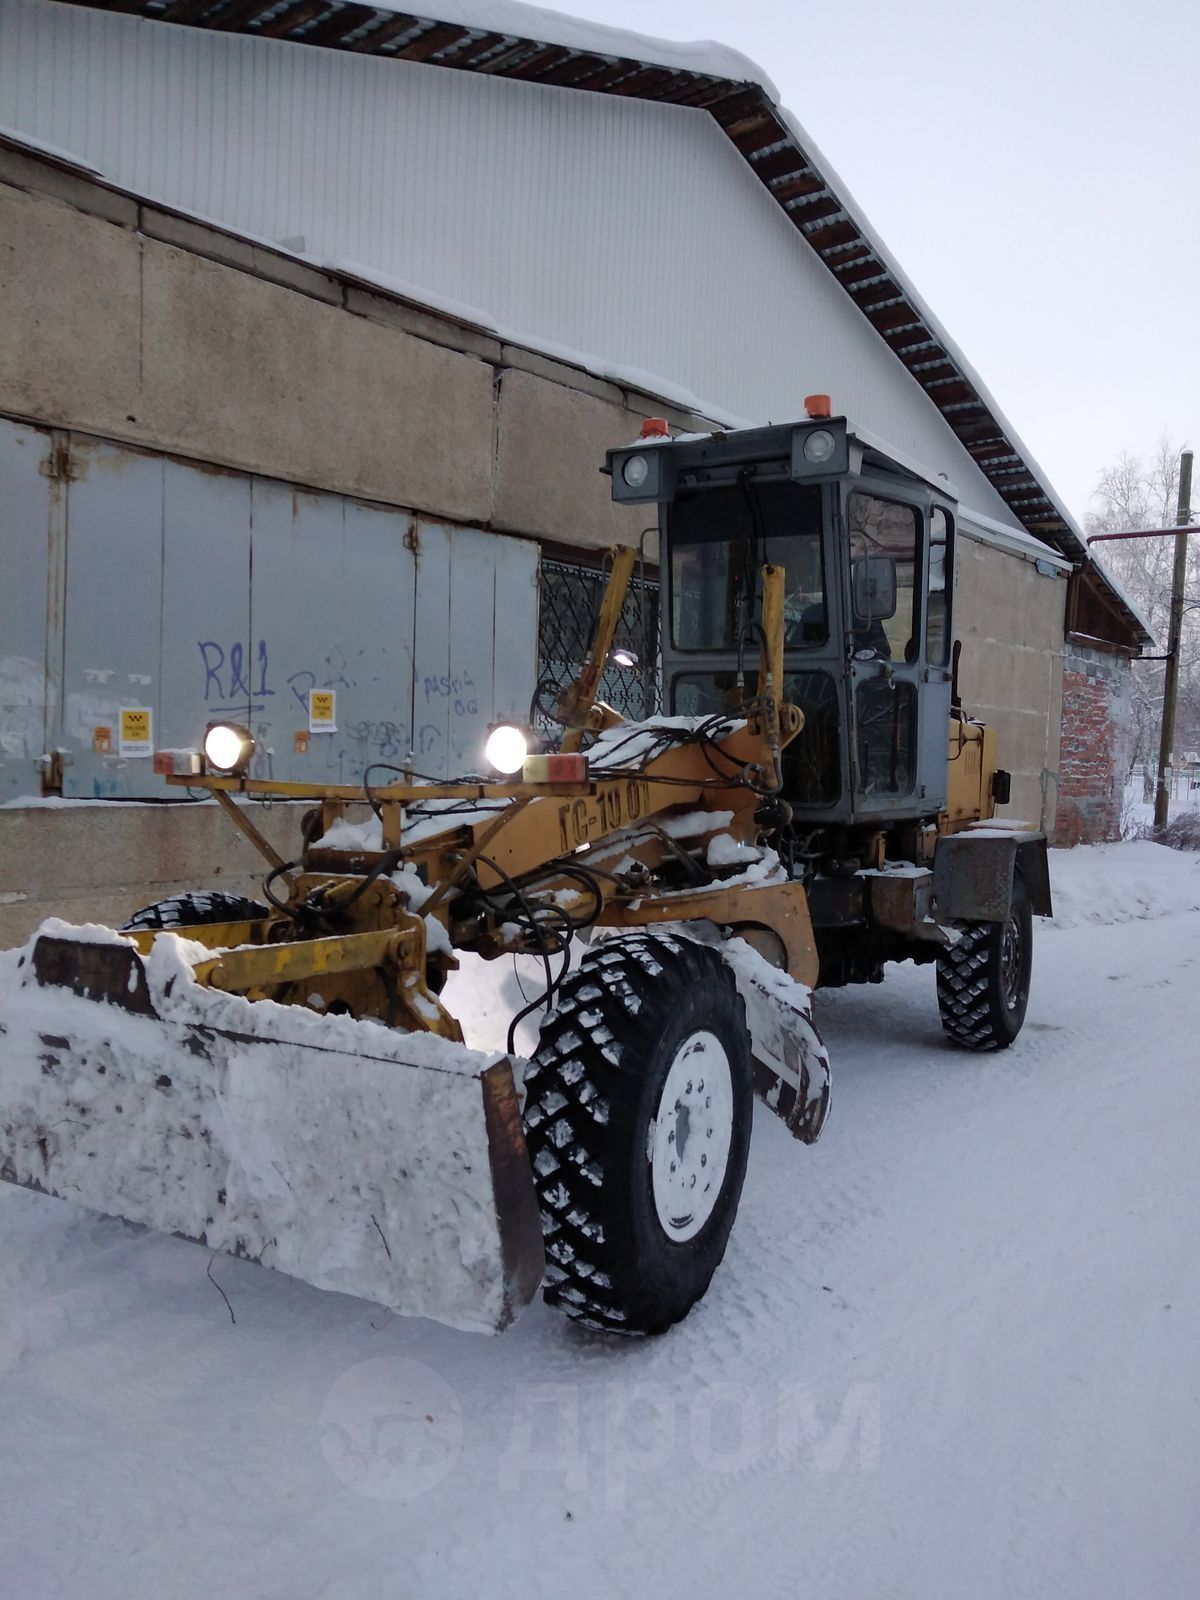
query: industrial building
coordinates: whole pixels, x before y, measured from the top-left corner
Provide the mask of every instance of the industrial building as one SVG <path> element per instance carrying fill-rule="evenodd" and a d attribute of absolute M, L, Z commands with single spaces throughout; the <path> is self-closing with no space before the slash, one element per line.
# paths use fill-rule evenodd
<path fill-rule="evenodd" d="M 655 551 L 641 512 L 614 507 L 597 466 L 654 414 L 690 431 L 797 416 L 811 391 L 957 489 L 957 553 L 963 700 L 998 730 L 1014 787 L 1009 813 L 1039 822 L 1064 843 L 1111 835 L 1122 774 L 1130 659 L 1149 642 L 1144 620 L 1094 561 L 1043 472 L 759 69 L 732 51 L 638 38 L 503 0 L 444 2 L 433 17 L 332 0 L 3 0 L 0 4 L 0 538 L 6 581 L 0 596 L 0 944 L 23 937 L 47 913 L 118 921 L 143 900 L 198 882 L 250 886 L 252 865 L 213 807 L 177 801 L 153 771 L 152 749 L 192 744 L 214 713 L 249 721 L 271 776 L 355 781 L 371 762 L 405 760 L 432 774 L 474 767 L 488 722 L 527 711 L 537 687 L 583 646 L 587 604 L 603 549 L 618 539 L 643 545 L 638 627 L 653 620 Z M 653 702 L 644 655 L 619 690 L 635 714 Z"/>

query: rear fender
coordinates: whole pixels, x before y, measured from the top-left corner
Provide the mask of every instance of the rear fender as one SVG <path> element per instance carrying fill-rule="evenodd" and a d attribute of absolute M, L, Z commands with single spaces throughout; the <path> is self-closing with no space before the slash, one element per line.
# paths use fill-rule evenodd
<path fill-rule="evenodd" d="M 1052 909 L 1046 840 L 1043 834 L 1018 833 L 1014 831 L 981 829 L 942 836 L 936 844 L 933 871 L 933 913 L 939 922 L 1004 922 L 1010 911 L 1014 878 L 1019 871 L 1029 892 L 1033 914 L 1051 917 Z"/>

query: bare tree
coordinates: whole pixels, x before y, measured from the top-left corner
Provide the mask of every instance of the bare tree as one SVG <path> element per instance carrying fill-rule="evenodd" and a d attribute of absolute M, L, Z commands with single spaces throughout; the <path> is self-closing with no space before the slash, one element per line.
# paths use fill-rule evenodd
<path fill-rule="evenodd" d="M 1147 459 L 1124 451 L 1117 462 L 1101 471 L 1085 523 L 1088 534 L 1172 526 L 1176 518 L 1180 448 L 1165 432 Z M 1175 542 L 1168 538 L 1110 542 L 1092 550 L 1139 604 L 1161 649 L 1165 649 L 1169 618 Z M 1176 740 L 1179 750 L 1200 749 L 1200 531 L 1190 539 Z M 1149 765 L 1157 759 L 1163 680 L 1163 662 L 1147 662 L 1134 665 L 1134 762 Z"/>

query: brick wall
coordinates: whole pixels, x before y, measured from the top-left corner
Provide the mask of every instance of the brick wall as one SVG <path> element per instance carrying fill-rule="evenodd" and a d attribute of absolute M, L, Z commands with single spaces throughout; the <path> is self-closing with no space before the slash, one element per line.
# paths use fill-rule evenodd
<path fill-rule="evenodd" d="M 1119 838 L 1125 778 L 1132 748 L 1131 702 L 1132 672 L 1129 656 L 1069 637 L 1064 648 L 1063 688 L 1058 800 L 1054 843 L 1064 846 Z"/>

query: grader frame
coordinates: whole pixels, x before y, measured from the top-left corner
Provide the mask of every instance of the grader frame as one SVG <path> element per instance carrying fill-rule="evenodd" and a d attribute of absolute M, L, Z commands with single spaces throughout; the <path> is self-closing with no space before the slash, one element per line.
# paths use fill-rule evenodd
<path fill-rule="evenodd" d="M 411 768 L 386 785 L 311 785 L 196 770 L 193 757 L 165 775 L 174 786 L 208 792 L 266 861 L 266 914 L 106 930 L 43 929 L 0 1025 L 0 1174 L 392 1306 L 477 1328 L 505 1327 L 546 1280 L 547 1299 L 595 1327 L 655 1333 L 687 1313 L 721 1260 L 745 1170 L 752 1088 L 803 1143 L 817 1139 L 829 1111 L 829 1064 L 808 1003 L 813 986 L 875 976 L 881 961 L 909 955 L 947 968 L 946 1031 L 972 1049 L 1012 1042 L 1024 1005 L 1005 1034 L 978 1020 L 979 976 L 1028 907 L 1016 867 L 1027 855 L 1035 909 L 1049 909 L 1041 836 L 971 832 L 996 809 L 996 736 L 953 709 L 946 796 L 928 813 L 855 818 L 818 858 L 792 859 L 785 751 L 804 731 L 804 711 L 786 698 L 785 569 L 768 561 L 755 571 L 758 671 L 747 695 L 738 641 L 733 702 L 717 713 L 628 725 L 597 697 L 636 555 L 616 548 L 589 658 L 558 706 L 562 741 L 511 781 L 418 782 Z M 521 1100 L 513 1062 L 517 1014 L 500 1057 L 472 1052 L 441 992 L 459 954 L 538 954 L 545 962 L 547 1012 Z M 707 1148 L 692 1141 L 687 1183 L 721 1187 L 693 1233 L 675 1175 L 691 1127 L 720 1134 L 706 1081 L 715 1067 L 729 1090 L 723 1161 L 704 1179 Z M 299 856 L 286 861 L 254 825 L 252 801 L 305 802 Z M 564 980 L 574 934 L 596 927 L 616 933 Z M 980 865 L 994 869 L 995 904 L 977 895 Z M 362 827 L 346 814 L 367 804 L 377 820 Z M 46 991 L 65 990 L 61 1025 Z M 147 1162 L 143 1137 L 163 1152 Z"/>

